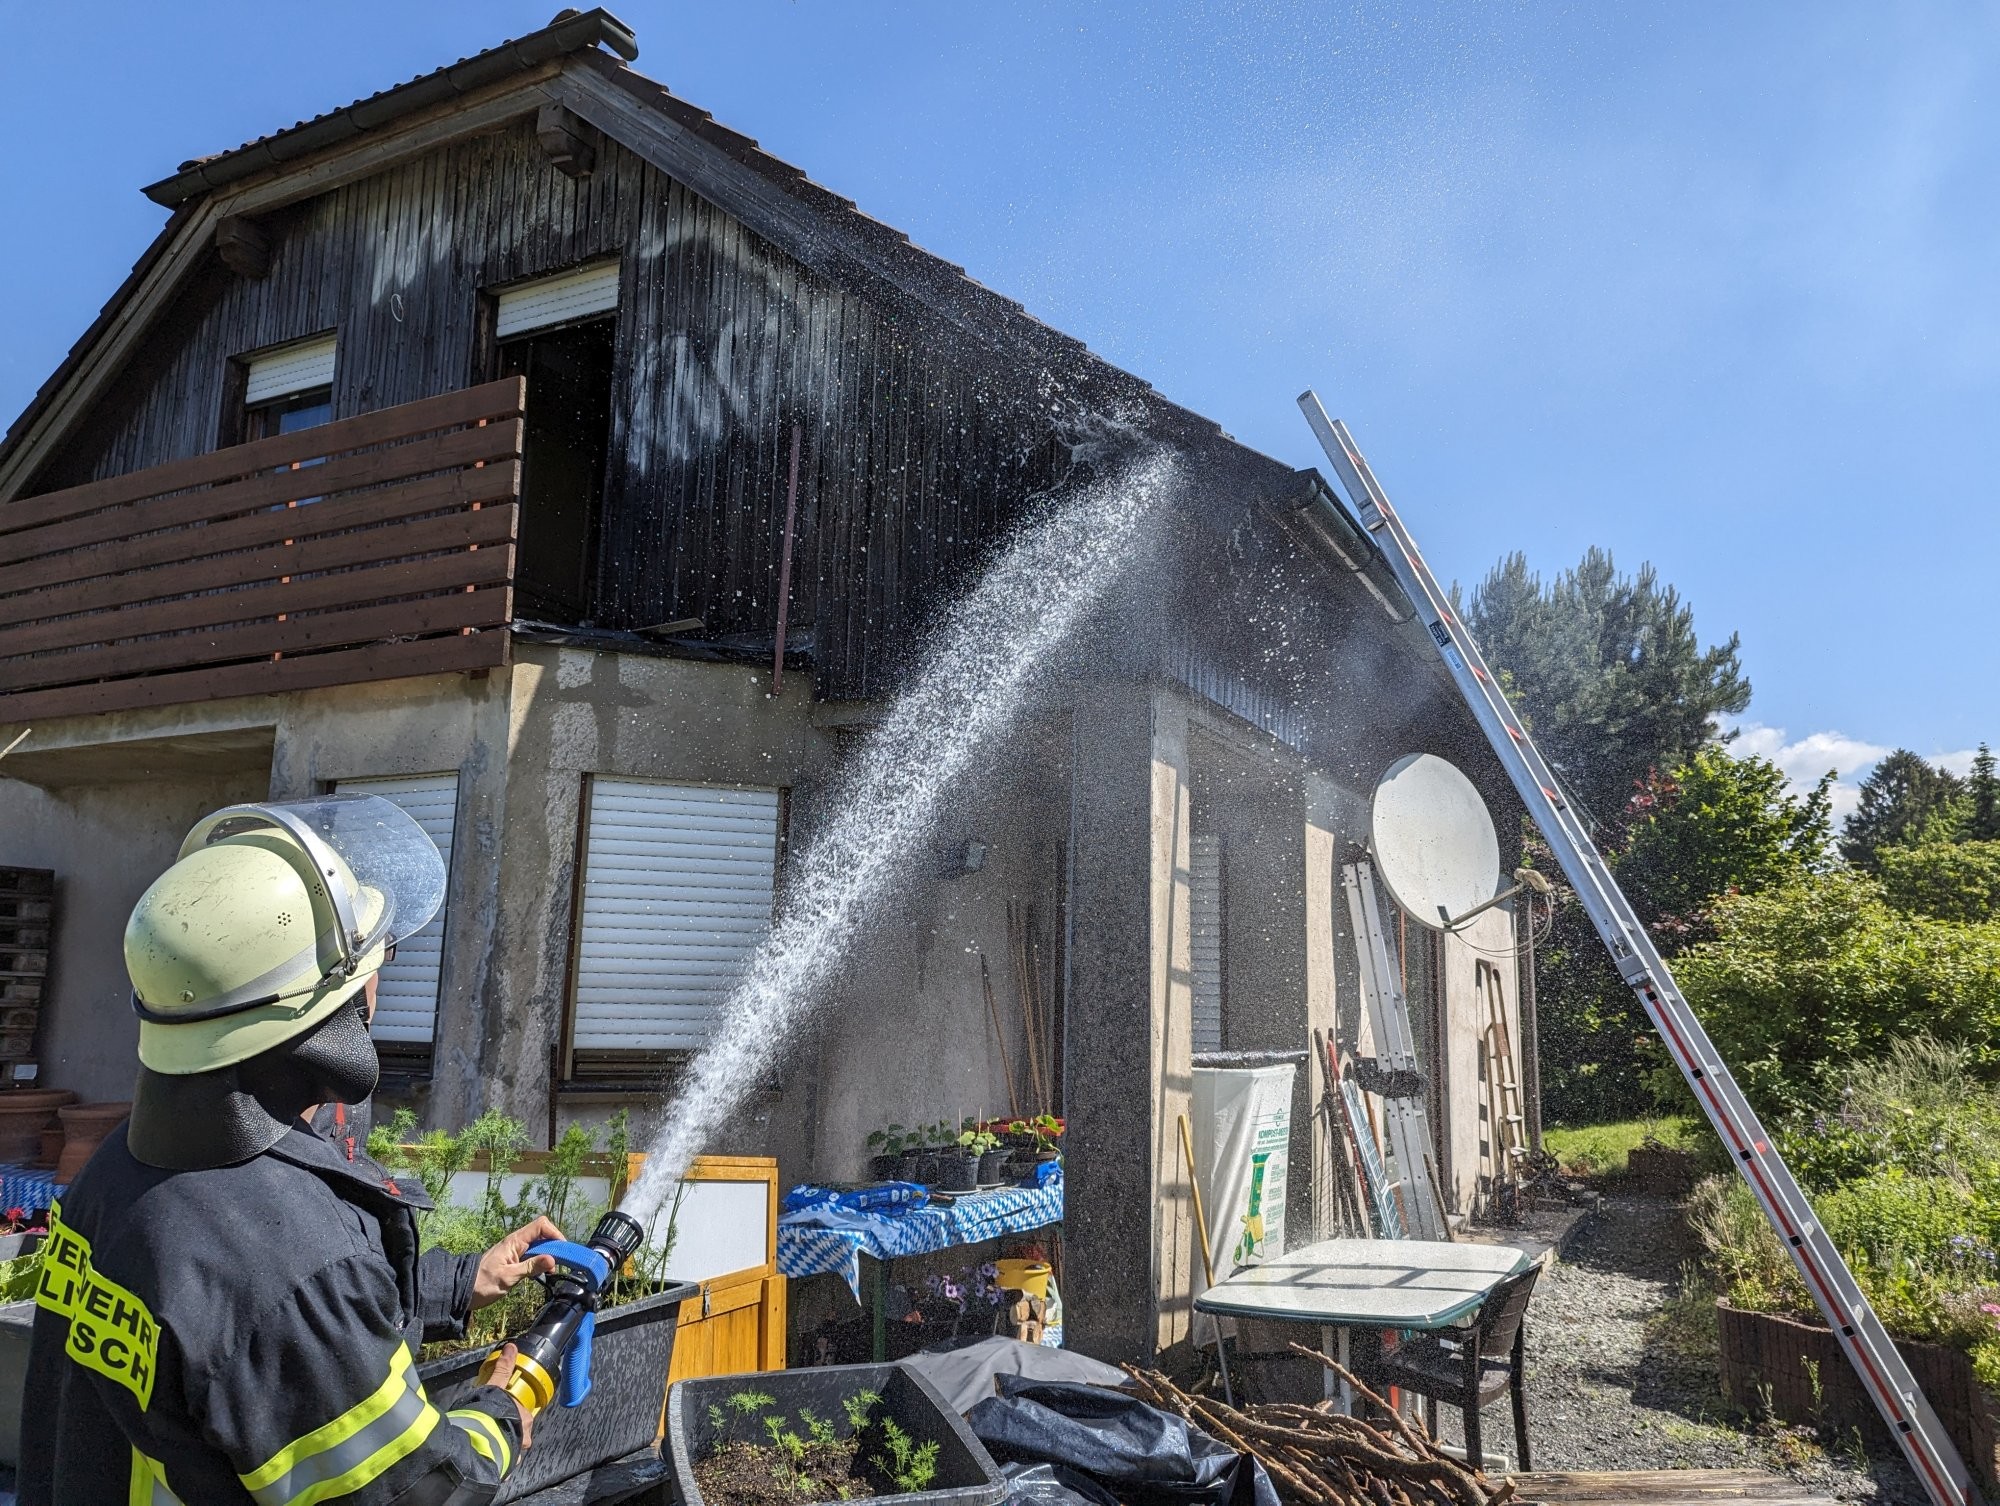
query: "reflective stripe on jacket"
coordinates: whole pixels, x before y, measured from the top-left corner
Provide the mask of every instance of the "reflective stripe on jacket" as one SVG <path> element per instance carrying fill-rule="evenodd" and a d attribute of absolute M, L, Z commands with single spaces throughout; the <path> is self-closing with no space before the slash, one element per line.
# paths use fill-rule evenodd
<path fill-rule="evenodd" d="M 375 1164 L 300 1128 L 248 1163 L 173 1173 L 138 1163 L 115 1130 L 52 1209 L 28 1368 L 18 1495 L 22 1506 L 101 1501 L 156 1506 L 171 1502 L 306 1506 L 326 1502 L 487 1502 L 519 1453 L 519 1416 L 511 1398 L 494 1387 L 474 1388 L 445 1407 L 426 1395 L 412 1356 L 424 1340 L 463 1334 L 478 1257 L 418 1252 L 414 1213 L 430 1206 L 419 1189 L 403 1187 Z"/>

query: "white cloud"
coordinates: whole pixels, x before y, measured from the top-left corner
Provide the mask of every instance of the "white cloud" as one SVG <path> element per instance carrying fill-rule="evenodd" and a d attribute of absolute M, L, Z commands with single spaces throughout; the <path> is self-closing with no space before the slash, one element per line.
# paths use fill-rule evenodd
<path fill-rule="evenodd" d="M 1739 755 L 1757 755 L 1770 761 L 1785 773 L 1795 793 L 1806 794 L 1829 769 L 1838 776 L 1832 788 L 1832 813 L 1836 831 L 1859 802 L 1859 787 L 1877 761 L 1892 751 L 1891 747 L 1872 743 L 1837 731 L 1816 731 L 1790 740 L 1786 729 L 1754 722 L 1734 723 L 1735 738 L 1730 749 Z M 1968 771 L 1976 751 L 1969 749 L 1929 754 L 1930 760 L 1962 776 Z"/>

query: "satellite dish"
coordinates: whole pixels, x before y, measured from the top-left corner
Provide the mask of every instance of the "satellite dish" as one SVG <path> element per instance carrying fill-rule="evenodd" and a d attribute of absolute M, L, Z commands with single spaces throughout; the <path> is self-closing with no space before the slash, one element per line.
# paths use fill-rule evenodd
<path fill-rule="evenodd" d="M 1396 760 L 1379 780 L 1372 801 L 1370 844 L 1377 869 L 1395 901 L 1412 919 L 1433 930 L 1451 930 L 1501 898 L 1499 841 L 1491 817 L 1474 784 L 1452 764 L 1431 754 L 1412 754 Z"/>

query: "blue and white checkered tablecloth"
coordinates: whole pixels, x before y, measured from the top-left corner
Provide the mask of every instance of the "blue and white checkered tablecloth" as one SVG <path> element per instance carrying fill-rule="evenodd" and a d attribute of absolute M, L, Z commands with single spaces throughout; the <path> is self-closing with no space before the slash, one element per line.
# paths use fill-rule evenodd
<path fill-rule="evenodd" d="M 864 1253 L 884 1260 L 972 1244 L 1061 1222 L 1063 1217 L 1063 1184 L 1059 1175 L 1047 1187 L 1017 1188 L 959 1195 L 951 1205 L 865 1215 L 849 1214 L 830 1227 L 812 1209 L 781 1217 L 778 1232 L 778 1269 L 789 1278 L 831 1272 L 840 1273 L 860 1301 L 860 1256 Z"/>
<path fill-rule="evenodd" d="M 49 1206 L 59 1190 L 50 1171 L 29 1166 L 0 1163 L 0 1212 L 17 1207 L 29 1212 Z"/>

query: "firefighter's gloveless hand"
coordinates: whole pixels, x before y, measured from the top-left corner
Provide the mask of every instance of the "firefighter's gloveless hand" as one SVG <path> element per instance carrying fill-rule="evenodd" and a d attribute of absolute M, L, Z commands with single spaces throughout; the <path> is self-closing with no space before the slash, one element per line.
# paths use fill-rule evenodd
<path fill-rule="evenodd" d="M 561 1230 L 545 1215 L 511 1233 L 484 1253 L 477 1268 L 470 1305 L 475 1310 L 495 1302 L 525 1278 L 554 1271 L 556 1262 L 546 1254 L 528 1258 L 526 1250 L 539 1241 L 564 1239 Z"/>

